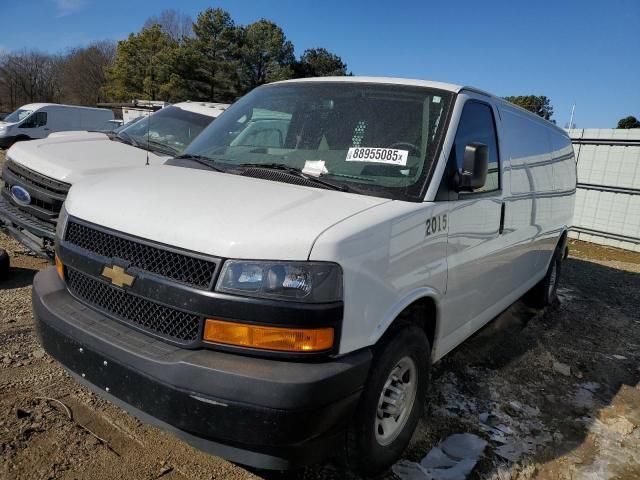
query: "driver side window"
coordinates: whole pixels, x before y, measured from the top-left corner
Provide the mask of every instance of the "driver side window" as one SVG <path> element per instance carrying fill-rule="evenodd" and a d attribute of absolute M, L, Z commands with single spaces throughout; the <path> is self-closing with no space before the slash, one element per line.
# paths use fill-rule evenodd
<path fill-rule="evenodd" d="M 479 193 L 483 193 L 498 190 L 500 189 L 500 178 L 499 157 L 495 125 L 493 113 L 491 107 L 487 104 L 471 100 L 465 104 L 455 138 L 453 152 L 458 170 L 462 168 L 464 153 L 466 145 L 473 143 L 481 143 L 487 145 L 488 149 L 488 171 L 484 187 L 474 191 Z"/>
<path fill-rule="evenodd" d="M 36 112 L 29 117 L 21 124 L 19 128 L 36 128 L 44 126 L 47 124 L 47 112 Z"/>

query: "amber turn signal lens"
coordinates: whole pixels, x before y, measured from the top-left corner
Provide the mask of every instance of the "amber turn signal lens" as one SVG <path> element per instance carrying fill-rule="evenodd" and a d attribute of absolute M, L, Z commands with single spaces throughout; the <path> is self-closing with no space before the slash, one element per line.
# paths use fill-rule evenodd
<path fill-rule="evenodd" d="M 297 352 L 310 352 L 328 350 L 333 346 L 334 338 L 334 328 L 302 329 L 259 326 L 211 319 L 206 319 L 204 333 L 204 340 L 217 343 L 258 349 Z"/>
<path fill-rule="evenodd" d="M 60 279 L 64 281 L 64 266 L 63 264 L 57 255 L 55 255 L 55 264 L 58 275 Z"/>

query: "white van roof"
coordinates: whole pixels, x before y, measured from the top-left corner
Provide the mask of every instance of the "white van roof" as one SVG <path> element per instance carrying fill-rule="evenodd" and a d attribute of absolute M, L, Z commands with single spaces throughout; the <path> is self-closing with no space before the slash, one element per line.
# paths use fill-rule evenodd
<path fill-rule="evenodd" d="M 330 76 L 326 77 L 316 77 L 286 80 L 272 83 L 323 82 L 372 83 L 415 86 L 440 89 L 457 93 L 465 90 L 480 94 L 491 98 L 505 106 L 512 107 L 531 116 L 531 118 L 543 122 L 548 126 L 551 126 L 565 134 L 564 130 L 558 127 L 553 123 L 521 107 L 520 107 L 490 93 L 474 87 L 435 81 L 395 77 L 355 76 Z"/>
<path fill-rule="evenodd" d="M 51 103 L 32 103 L 31 104 L 27 104 L 18 108 L 22 109 L 29 110 L 33 111 L 45 107 L 53 106 L 56 107 L 60 107 L 78 109 L 83 109 L 95 111 L 96 110 L 102 111 L 109 110 L 104 108 L 90 107 L 74 105 L 63 104 Z"/>
<path fill-rule="evenodd" d="M 20 107 L 19 108 L 19 109 L 30 110 L 36 110 L 43 107 L 55 105 L 57 104 L 49 103 L 33 103 L 31 104 L 27 104 Z"/>
<path fill-rule="evenodd" d="M 352 76 L 330 76 L 326 77 L 317 77 L 286 80 L 274 83 L 320 82 L 336 82 L 359 83 L 372 83 L 389 84 L 437 88 L 443 90 L 451 91 L 456 93 L 463 89 L 470 88 L 459 85 L 435 81 L 394 77 L 353 76 Z M 476 88 L 472 90 L 478 91 Z"/>
<path fill-rule="evenodd" d="M 182 109 L 188 111 L 216 118 L 230 106 L 229 104 L 219 103 L 186 101 L 173 104 L 171 106 L 177 107 Z"/>

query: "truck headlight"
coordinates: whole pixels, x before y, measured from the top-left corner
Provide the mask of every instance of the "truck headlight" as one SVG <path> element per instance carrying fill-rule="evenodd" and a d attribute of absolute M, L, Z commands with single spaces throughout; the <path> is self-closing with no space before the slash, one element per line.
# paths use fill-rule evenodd
<path fill-rule="evenodd" d="M 227 293 L 246 296 L 269 298 L 316 303 L 321 303 L 337 301 L 342 299 L 342 272 L 340 266 L 332 263 L 316 262 L 274 262 L 227 260 L 224 265 L 216 287 L 217 291 Z"/>
<path fill-rule="evenodd" d="M 62 240 L 64 236 L 66 226 L 68 218 L 68 214 L 63 203 L 57 222 L 56 227 L 56 240 Z"/>

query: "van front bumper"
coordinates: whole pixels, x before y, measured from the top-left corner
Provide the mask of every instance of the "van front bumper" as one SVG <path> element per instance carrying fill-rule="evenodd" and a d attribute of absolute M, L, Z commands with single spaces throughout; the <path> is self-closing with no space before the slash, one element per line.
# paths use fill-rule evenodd
<path fill-rule="evenodd" d="M 371 351 L 364 350 L 319 363 L 307 363 L 257 358 L 204 349 L 188 350 L 170 345 L 129 328 L 78 302 L 69 294 L 52 267 L 36 275 L 33 286 L 33 305 L 37 331 L 44 349 L 71 372 L 78 381 L 142 420 L 169 431 L 197 448 L 239 463 L 267 469 L 288 469 L 317 462 L 338 451 L 344 437 L 344 430 L 356 407 L 369 370 Z"/>
<path fill-rule="evenodd" d="M 54 252 L 55 227 L 40 220 L 22 211 L 17 207 L 12 204 L 0 193 L 0 229 L 41 257 L 52 260 Z"/>

